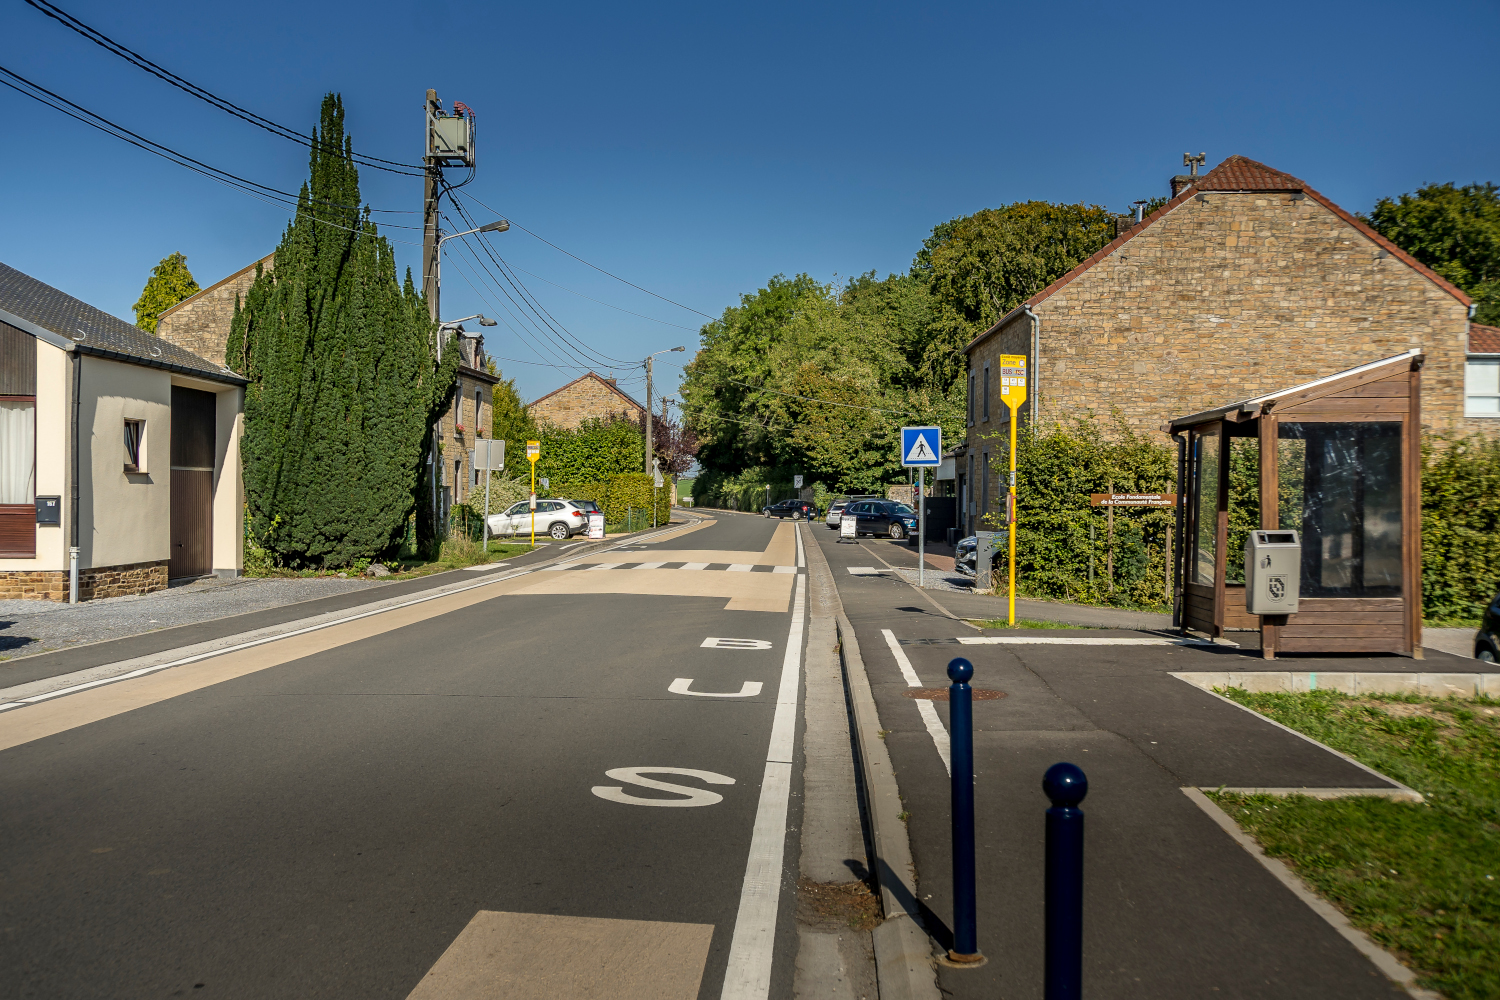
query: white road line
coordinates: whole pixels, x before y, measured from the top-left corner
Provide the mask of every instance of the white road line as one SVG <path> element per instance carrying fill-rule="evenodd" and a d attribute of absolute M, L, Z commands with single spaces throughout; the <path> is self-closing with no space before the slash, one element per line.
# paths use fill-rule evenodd
<path fill-rule="evenodd" d="M 956 641 L 964 645 L 1015 644 L 1097 645 L 1142 646 L 1172 645 L 1183 646 L 1211 646 L 1216 644 L 1210 640 L 1119 637 L 1052 637 L 1030 636 L 981 636 L 977 637 L 958 637 Z"/>
<path fill-rule="evenodd" d="M 803 537 L 799 525 L 794 522 L 793 527 L 796 540 L 797 558 L 797 569 L 805 568 L 806 564 Z"/>
<path fill-rule="evenodd" d="M 793 602 L 792 617 L 763 782 L 721 996 L 721 1000 L 764 1000 L 769 997 L 777 913 L 781 891 L 799 679 L 804 627 L 806 576 L 798 575 Z"/>
<path fill-rule="evenodd" d="M 622 565 L 622 563 L 601 563 L 590 566 L 588 571 L 603 570 L 608 570 L 616 568 Z"/>
<path fill-rule="evenodd" d="M 951 748 L 949 735 L 938 715 L 933 701 L 929 699 L 916 699 L 916 704 L 928 731 L 944 764 L 946 770 L 951 777 Z"/>
<path fill-rule="evenodd" d="M 882 633 L 893 654 L 904 678 L 909 687 L 922 687 L 921 682 L 910 662 L 891 630 L 883 628 Z"/>
<path fill-rule="evenodd" d="M 694 562 L 692 563 L 686 563 L 680 568 L 684 570 L 704 570 L 709 564 L 705 562 Z"/>
<path fill-rule="evenodd" d="M 660 568 L 665 565 L 665 562 L 650 562 L 646 563 L 642 563 L 635 568 L 639 569 L 651 569 Z"/>
<path fill-rule="evenodd" d="M 884 574 L 884 570 L 872 567 L 847 567 L 849 574 L 856 576 L 872 576 Z"/>
<path fill-rule="evenodd" d="M 951 776 L 951 746 L 950 737 L 936 711 L 935 704 L 929 699 L 915 699 L 919 713 L 940 757 L 946 769 Z M 909 687 L 918 688 L 922 686 L 921 682 L 908 658 L 891 630 L 883 628 L 882 633 Z"/>
<path fill-rule="evenodd" d="M 491 570 L 506 567 L 510 563 L 490 563 L 466 567 L 462 568 L 466 571 L 475 572 L 480 571 Z"/>
<path fill-rule="evenodd" d="M 776 574 L 796 574 L 796 567 L 788 566 L 781 566 L 780 565 L 772 567 L 772 572 Z"/>
<path fill-rule="evenodd" d="M 732 572 L 751 572 L 754 567 L 750 564 L 730 564 L 727 571 Z"/>

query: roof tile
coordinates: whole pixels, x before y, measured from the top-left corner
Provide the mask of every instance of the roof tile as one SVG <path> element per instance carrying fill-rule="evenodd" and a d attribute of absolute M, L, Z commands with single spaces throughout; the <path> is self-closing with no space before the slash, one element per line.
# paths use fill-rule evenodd
<path fill-rule="evenodd" d="M 1480 354 L 1500 354 L 1500 327 L 1470 323 L 1469 327 L 1468 346 L 1469 353 Z"/>

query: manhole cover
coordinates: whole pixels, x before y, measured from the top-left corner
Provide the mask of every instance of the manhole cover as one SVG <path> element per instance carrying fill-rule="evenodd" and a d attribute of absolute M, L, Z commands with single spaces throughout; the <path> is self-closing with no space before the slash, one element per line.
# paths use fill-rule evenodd
<path fill-rule="evenodd" d="M 941 701 L 949 701 L 949 688 L 945 687 L 938 688 L 909 688 L 902 692 L 907 697 L 913 699 Z M 997 700 L 1006 697 L 1006 692 L 990 689 L 972 689 L 972 701 Z"/>

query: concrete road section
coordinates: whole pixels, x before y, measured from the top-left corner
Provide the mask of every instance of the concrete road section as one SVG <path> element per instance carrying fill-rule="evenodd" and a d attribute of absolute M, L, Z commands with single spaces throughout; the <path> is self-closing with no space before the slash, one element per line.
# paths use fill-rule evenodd
<path fill-rule="evenodd" d="M 797 937 L 790 897 L 797 855 L 786 834 L 800 823 L 797 735 L 806 596 L 792 525 L 738 518 L 682 531 L 629 559 L 672 564 L 671 550 L 747 554 L 787 572 L 629 568 L 536 572 L 341 625 L 0 713 L 0 959 L 9 995 L 44 998 L 196 996 L 398 998 L 753 998 L 790 996 Z M 755 587 L 729 592 L 718 580 L 750 580 Z"/>
<path fill-rule="evenodd" d="M 947 618 L 902 583 L 847 573 L 847 566 L 869 565 L 869 554 L 819 536 L 860 646 L 906 809 L 919 892 L 936 950 L 951 946 L 951 874 L 947 704 L 918 697 L 920 688 L 947 688 L 946 663 L 959 654 L 975 663 L 974 687 L 1004 694 L 974 703 L 980 946 L 989 962 L 979 969 L 938 968 L 943 993 L 959 998 L 1039 997 L 1042 987 L 1043 772 L 1057 760 L 1075 762 L 1088 773 L 1084 962 L 1086 996 L 1121 998 L 1229 997 L 1386 1000 L 1406 994 L 1237 844 L 1183 793 L 1184 786 L 1392 787 L 1392 783 L 1169 675 L 1172 670 L 1209 669 L 1228 660 L 1255 662 L 1251 656 L 1224 647 L 1176 644 L 1161 634 L 1115 630 L 1025 632 L 1036 644 L 958 642 L 993 637 Z"/>

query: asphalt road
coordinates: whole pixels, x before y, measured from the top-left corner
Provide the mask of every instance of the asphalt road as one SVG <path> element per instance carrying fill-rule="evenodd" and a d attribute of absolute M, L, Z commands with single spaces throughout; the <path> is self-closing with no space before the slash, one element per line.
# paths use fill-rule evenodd
<path fill-rule="evenodd" d="M 725 597 L 651 594 L 667 569 L 575 571 L 578 578 L 606 577 L 628 593 L 524 593 L 528 580 L 575 577 L 540 572 L 496 587 L 497 595 L 380 632 L 359 633 L 329 648 L 45 735 L 0 752 L 0 994 L 18 997 L 408 997 L 482 911 L 534 915 L 609 920 L 673 925 L 651 940 L 671 982 L 688 982 L 701 969 L 700 998 L 720 997 L 735 934 L 762 791 L 792 615 L 788 610 L 727 611 Z M 449 957 L 472 963 L 456 975 L 485 980 L 484 961 L 500 962 L 519 985 L 504 995 L 558 995 L 556 977 L 583 964 L 608 977 L 598 951 L 568 946 L 581 938 L 560 932 L 553 945 L 529 935 Z M 773 949 L 769 996 L 790 996 L 794 936 L 787 851 L 768 892 L 773 914 L 759 945 Z M 778 523 L 731 517 L 656 546 L 665 562 L 673 549 L 769 550 Z M 654 790 L 605 771 L 626 768 L 687 768 L 707 775 L 649 774 L 683 790 Z M 669 691 L 679 678 L 692 678 L 692 691 L 726 693 L 761 684 L 755 697 L 702 697 Z M 797 768 L 791 765 L 786 828 L 799 822 Z M 703 648 L 709 636 L 755 640 L 765 648 Z M 702 800 L 723 797 L 698 807 L 660 808 L 630 800 Z M 28 707 L 0 714 L 0 735 L 35 711 Z M 637 926 L 582 922 L 585 937 Z M 67 701 L 125 689 L 117 685 L 47 704 L 65 714 Z M 626 974 L 615 996 L 636 996 Z"/>
<path fill-rule="evenodd" d="M 1170 675 L 1169 671 L 1254 669 L 1265 662 L 1225 647 L 1024 645 L 959 645 L 956 638 L 993 635 L 945 617 L 910 586 L 889 577 L 852 575 L 848 568 L 872 565 L 870 542 L 837 543 L 832 532 L 817 532 L 861 650 L 903 798 L 920 896 L 929 929 L 942 949 L 950 946 L 952 909 L 950 781 L 932 729 L 947 743 L 947 702 L 935 701 L 930 725 L 909 693 L 912 687 L 947 688 L 947 661 L 962 655 L 975 665 L 974 687 L 1002 691 L 1005 697 L 974 703 L 980 949 L 990 960 L 982 968 L 938 970 L 944 995 L 960 998 L 1037 997 L 1042 993 L 1044 770 L 1064 759 L 1082 766 L 1091 781 L 1086 801 L 1084 995 L 1139 1000 L 1209 997 L 1389 1000 L 1406 995 L 1240 848 L 1182 793 L 1183 786 L 1379 787 L 1385 782 Z M 1097 629 L 1007 633 L 1080 638 L 1152 638 L 1148 633 Z M 907 680 L 891 639 L 918 683 Z"/>

